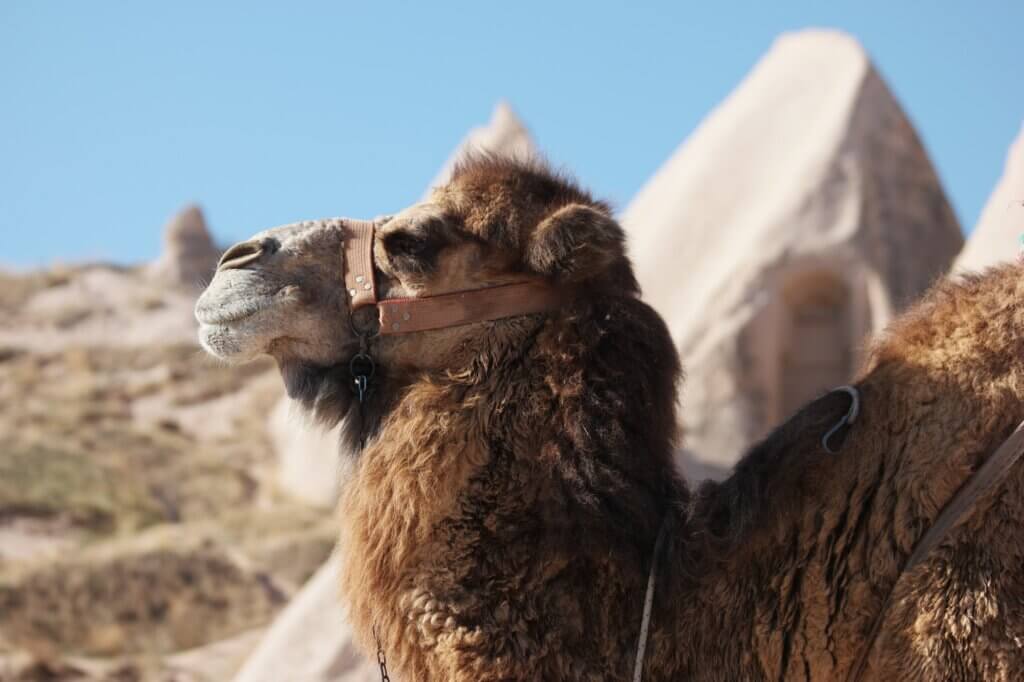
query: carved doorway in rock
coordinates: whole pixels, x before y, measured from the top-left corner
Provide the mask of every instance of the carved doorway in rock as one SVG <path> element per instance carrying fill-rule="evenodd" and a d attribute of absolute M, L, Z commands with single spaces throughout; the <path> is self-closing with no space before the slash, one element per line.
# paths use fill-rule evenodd
<path fill-rule="evenodd" d="M 787 327 L 781 351 L 780 380 L 781 415 L 786 416 L 792 414 L 808 401 L 837 386 L 848 382 L 852 371 L 851 316 L 850 294 L 842 279 L 830 273 L 821 271 L 803 274 L 790 280 L 783 290 Z"/>

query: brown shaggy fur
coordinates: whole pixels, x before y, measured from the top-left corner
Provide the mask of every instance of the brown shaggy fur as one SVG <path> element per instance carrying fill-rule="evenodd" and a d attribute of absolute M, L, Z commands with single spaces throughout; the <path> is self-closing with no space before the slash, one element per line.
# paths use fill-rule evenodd
<path fill-rule="evenodd" d="M 730 480 L 701 490 L 688 526 L 708 542 L 699 552 L 677 542 L 677 566 L 692 566 L 693 556 L 709 556 L 689 588 L 666 587 L 673 597 L 660 614 L 654 660 L 668 660 L 667 669 L 687 679 L 844 679 L 873 621 L 913 546 L 973 470 L 1007 437 L 1024 415 L 1024 268 L 1010 264 L 977 276 L 941 283 L 879 339 L 856 383 L 863 398 L 863 410 L 837 457 L 824 454 L 819 438 L 846 408 L 847 399 L 838 393 L 811 404 L 745 457 Z M 1014 680 L 1024 676 L 1024 469 L 1018 464 L 1003 484 L 980 501 L 972 516 L 946 539 L 895 598 L 872 659 L 870 680 Z M 714 610 L 702 604 L 704 595 L 716 595 Z M 717 660 L 720 672 L 708 672 Z"/>
<path fill-rule="evenodd" d="M 637 299 L 637 287 L 622 251 L 623 235 L 604 207 L 567 182 L 539 169 L 486 160 L 458 169 L 452 184 L 435 194 L 448 225 L 514 255 L 512 270 L 530 270 L 566 282 L 586 284 L 574 304 L 552 317 L 534 316 L 480 325 L 438 370 L 420 372 L 401 387 L 342 492 L 344 591 L 354 621 L 364 632 L 377 625 L 390 659 L 406 679 L 602 679 L 626 676 L 641 614 L 632 605 L 642 597 L 648 559 L 660 521 L 672 506 L 680 513 L 687 503 L 686 489 L 672 474 L 678 360 L 662 319 Z"/>
<path fill-rule="evenodd" d="M 366 422 L 351 421 L 349 429 L 368 439 L 343 490 L 340 505 L 344 598 L 369 650 L 376 626 L 392 667 L 406 680 L 628 680 L 632 669 L 647 575 L 658 526 L 667 517 L 674 524 L 657 588 L 644 680 L 833 680 L 845 677 L 900 566 L 946 501 L 1024 415 L 1024 271 L 1010 265 L 958 283 L 944 282 L 879 340 L 859 380 L 864 410 L 836 456 L 822 450 L 820 437 L 846 410 L 847 398 L 835 393 L 810 404 L 749 453 L 728 480 L 691 493 L 672 471 L 678 360 L 664 323 L 641 299 L 623 248 L 623 235 L 604 205 L 542 167 L 479 158 L 457 170 L 451 183 L 435 192 L 424 218 L 398 218 L 382 228 L 377 254 L 383 290 L 436 291 L 533 271 L 577 290 L 576 302 L 560 312 L 380 341 L 375 350 L 386 371 Z M 891 608 L 871 670 L 875 680 L 1020 680 L 1024 667 L 1024 496 L 1020 466 L 917 572 Z M 343 394 L 344 373 L 338 369 L 308 371 L 293 382 L 327 422 L 349 414 L 351 401 L 313 398 Z"/>

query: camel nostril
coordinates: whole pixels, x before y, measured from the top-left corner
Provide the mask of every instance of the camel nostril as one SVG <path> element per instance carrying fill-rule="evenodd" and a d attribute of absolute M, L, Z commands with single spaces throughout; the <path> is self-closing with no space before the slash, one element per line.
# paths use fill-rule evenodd
<path fill-rule="evenodd" d="M 261 240 L 260 244 L 265 254 L 269 255 L 277 252 L 280 248 L 280 242 L 276 239 L 272 237 L 266 237 Z"/>
<path fill-rule="evenodd" d="M 233 245 L 222 255 L 217 267 L 218 270 L 223 270 L 237 268 L 256 260 L 262 256 L 264 252 L 264 246 L 262 242 L 251 240 Z"/>

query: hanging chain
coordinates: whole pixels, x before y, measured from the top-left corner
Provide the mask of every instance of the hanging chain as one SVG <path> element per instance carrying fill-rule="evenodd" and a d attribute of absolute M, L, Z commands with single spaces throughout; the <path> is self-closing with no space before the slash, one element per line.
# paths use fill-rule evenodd
<path fill-rule="evenodd" d="M 373 634 L 377 648 L 377 661 L 381 675 L 381 682 L 391 682 L 390 678 L 388 674 L 386 655 L 384 651 L 383 645 L 379 636 L 378 626 L 374 625 L 373 630 Z"/>

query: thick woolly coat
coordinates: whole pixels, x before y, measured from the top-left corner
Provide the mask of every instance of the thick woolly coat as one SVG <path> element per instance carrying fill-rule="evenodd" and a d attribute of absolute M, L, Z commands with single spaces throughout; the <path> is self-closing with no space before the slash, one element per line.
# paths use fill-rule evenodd
<path fill-rule="evenodd" d="M 391 664 L 405 680 L 627 680 L 631 674 L 652 550 L 661 523 L 671 528 L 658 582 L 644 680 L 843 680 L 913 545 L 966 478 L 1024 416 L 1024 273 L 1016 266 L 940 285 L 877 341 L 857 382 L 863 410 L 835 456 L 822 450 L 820 437 L 847 411 L 847 397 L 835 393 L 810 404 L 747 454 L 729 480 L 691 492 L 672 470 L 678 361 L 665 324 L 639 297 L 618 231 L 602 257 L 567 259 L 581 248 L 549 237 L 548 264 L 577 270 L 575 303 L 556 313 L 479 324 L 447 356 L 442 367 L 394 372 L 382 381 L 369 419 L 352 421 L 365 443 L 343 487 L 340 504 L 343 599 L 370 652 L 377 636 Z M 909 580 L 905 593 L 896 595 L 870 670 L 873 679 L 1008 680 L 1024 676 L 1024 478 L 1019 465 Z M 590 201 L 576 189 L 538 171 L 489 162 L 462 169 L 434 200 L 479 238 L 514 245 L 519 266 L 541 272 L 546 260 L 522 244 L 544 238 L 543 226 L 567 201 Z M 496 225 L 527 225 L 516 238 L 493 234 Z M 612 223 L 603 204 L 591 203 L 596 215 Z"/>

